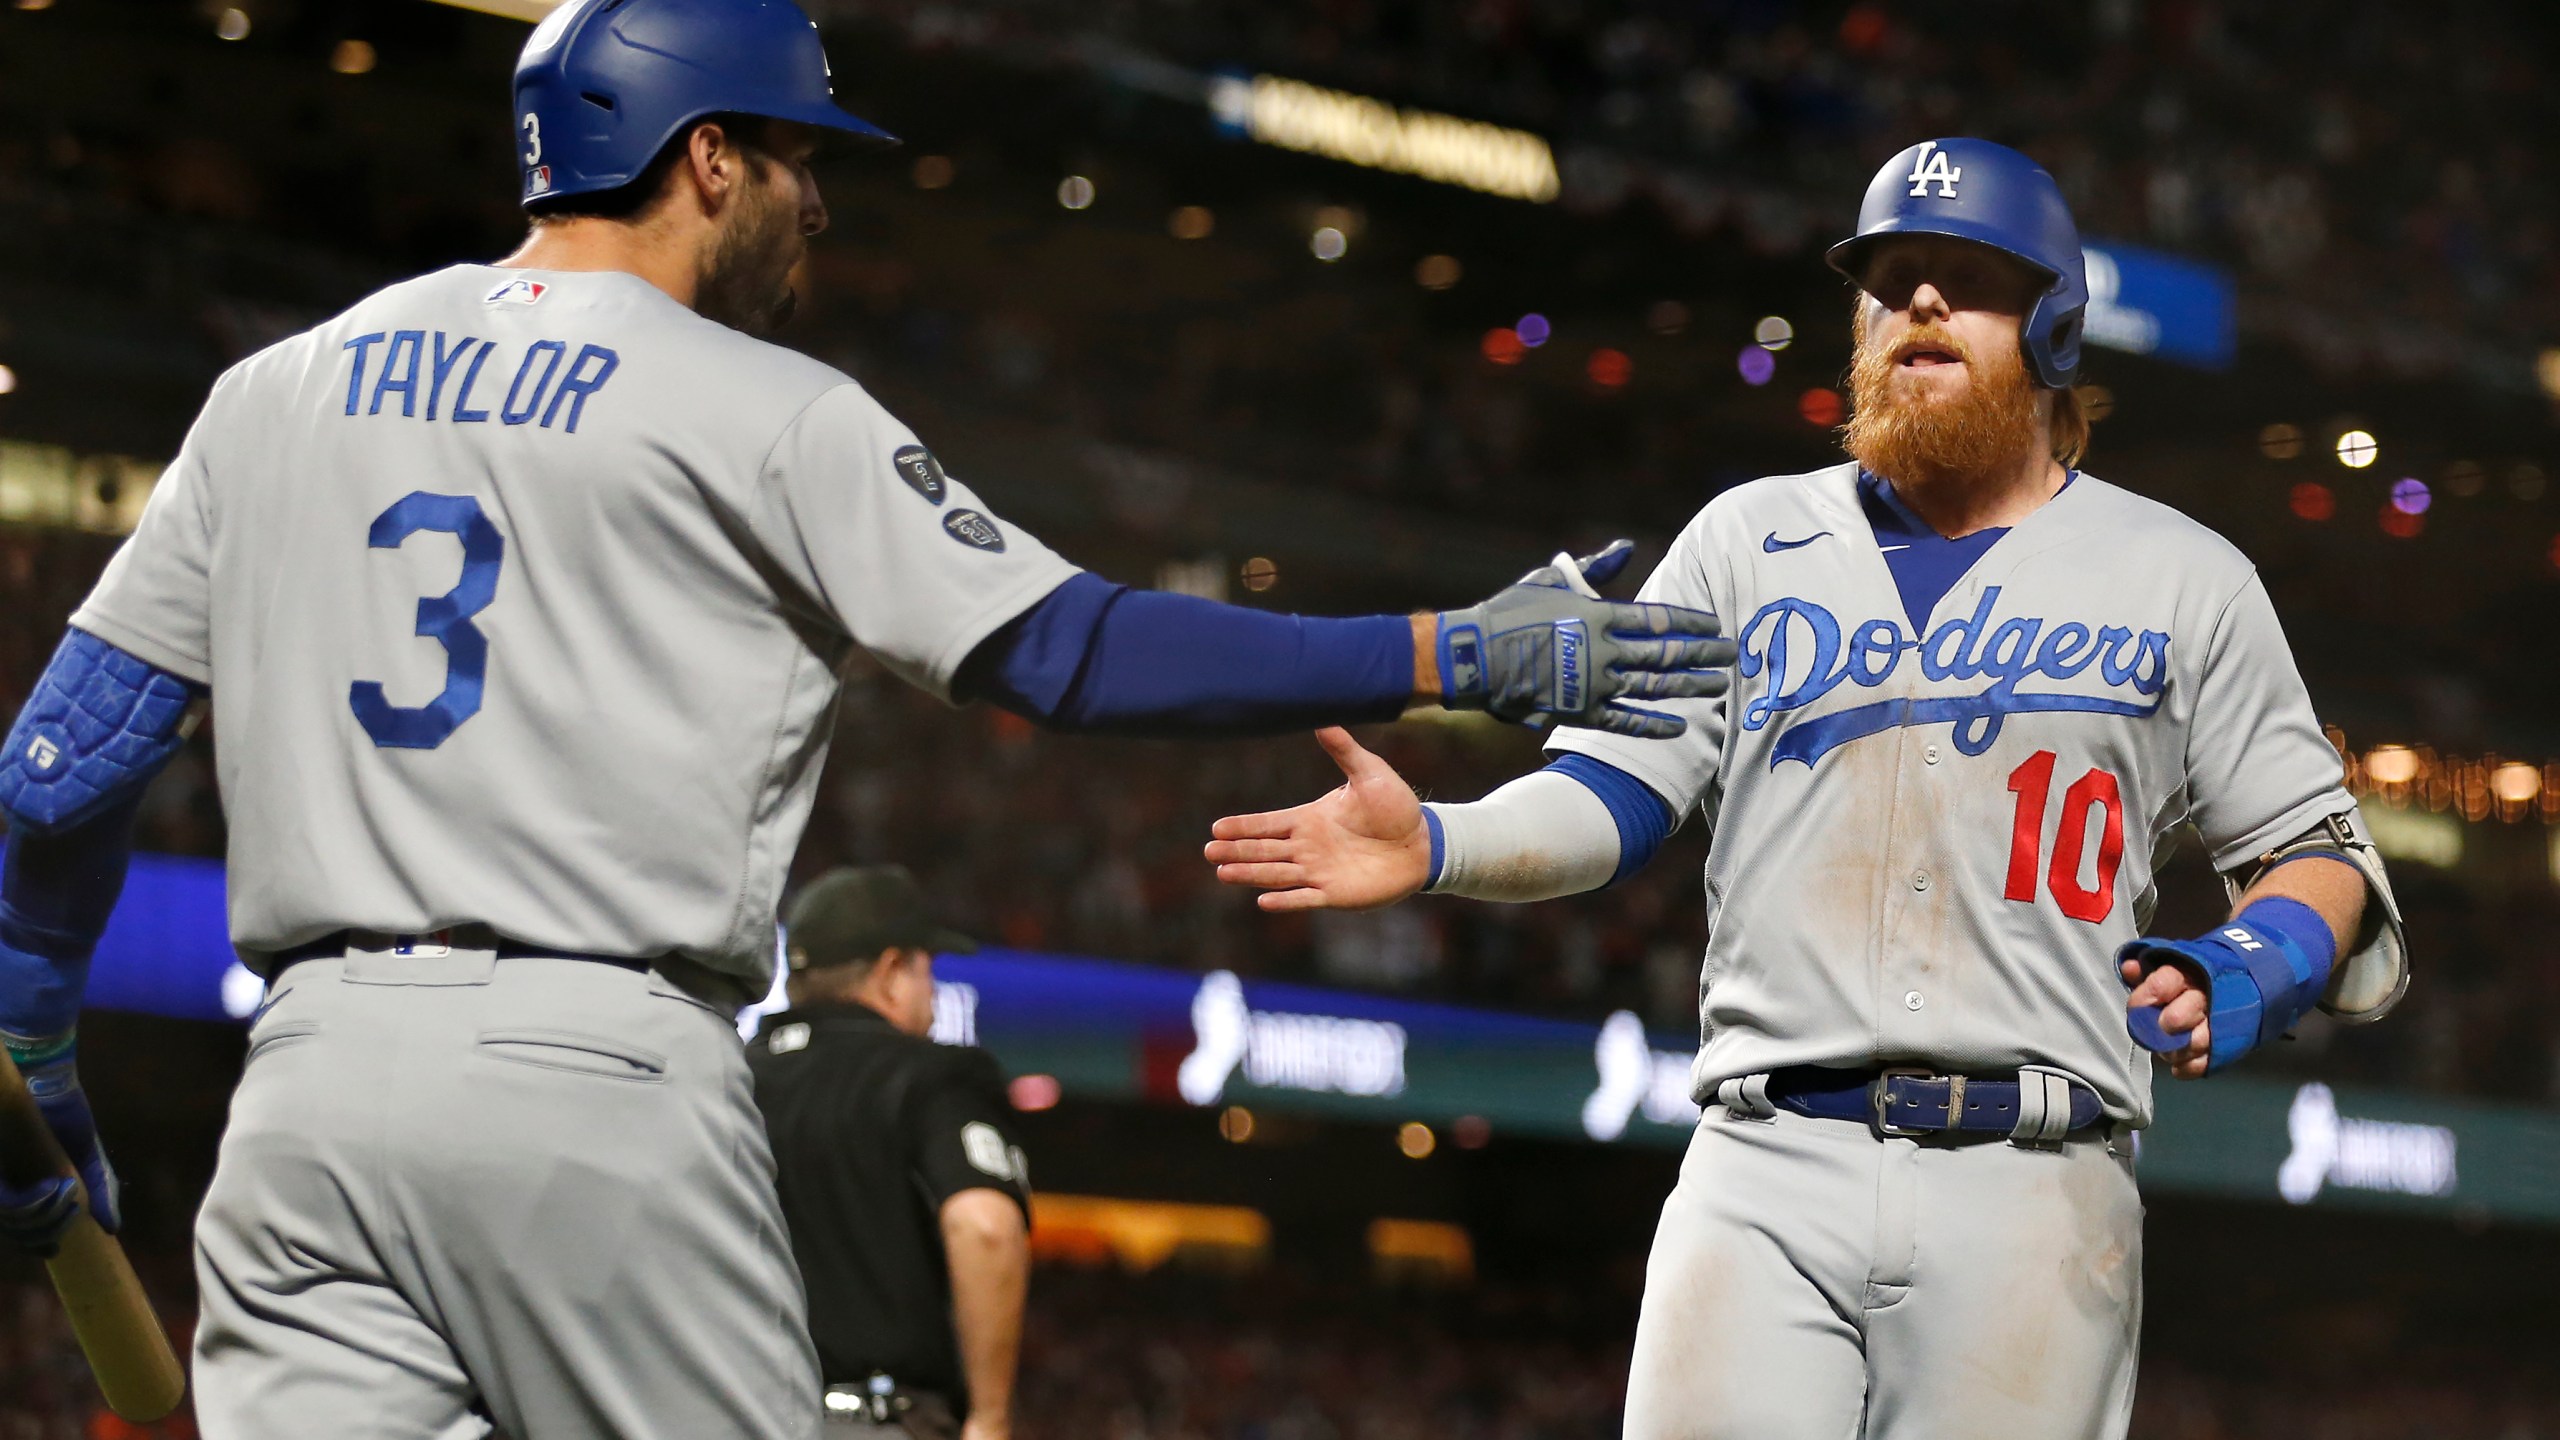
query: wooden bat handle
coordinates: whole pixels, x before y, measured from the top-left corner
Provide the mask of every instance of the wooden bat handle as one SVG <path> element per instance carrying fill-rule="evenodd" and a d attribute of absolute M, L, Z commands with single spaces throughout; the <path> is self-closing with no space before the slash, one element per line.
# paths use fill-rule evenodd
<path fill-rule="evenodd" d="M 157 1420 L 174 1411 L 185 1393 L 185 1374 L 123 1249 L 87 1212 L 84 1194 L 82 1210 L 61 1238 L 59 1252 L 46 1265 L 108 1405 L 121 1417 L 141 1424 Z M 76 1173 L 44 1123 L 24 1079 L 5 1052 L 0 1052 L 0 1167 L 14 1181 Z"/>

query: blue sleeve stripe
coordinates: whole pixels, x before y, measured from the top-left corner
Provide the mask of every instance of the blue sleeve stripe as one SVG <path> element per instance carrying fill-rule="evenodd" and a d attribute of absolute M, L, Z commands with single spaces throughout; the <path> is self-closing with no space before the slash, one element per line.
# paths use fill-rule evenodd
<path fill-rule="evenodd" d="M 1630 773 L 1586 755 L 1571 752 L 1557 757 L 1545 769 L 1568 776 L 1585 786 L 1601 800 L 1617 823 L 1621 845 L 1620 861 L 1609 883 L 1615 883 L 1638 870 L 1652 858 L 1672 828 L 1676 817 L 1670 805 L 1657 792 Z"/>
<path fill-rule="evenodd" d="M 1429 863 L 1425 891 L 1438 884 L 1445 873 L 1446 853 L 1446 840 L 1442 822 L 1437 814 L 1427 806 L 1422 810 L 1429 841 Z"/>

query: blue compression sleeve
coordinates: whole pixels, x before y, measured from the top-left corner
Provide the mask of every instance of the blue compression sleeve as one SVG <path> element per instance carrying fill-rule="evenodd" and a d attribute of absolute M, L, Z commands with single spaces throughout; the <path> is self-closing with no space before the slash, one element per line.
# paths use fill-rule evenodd
<path fill-rule="evenodd" d="M 1544 767 L 1578 781 L 1600 798 L 1617 823 L 1622 855 L 1609 883 L 1616 883 L 1646 865 L 1672 829 L 1676 818 L 1669 804 L 1649 786 L 1624 770 L 1583 754 L 1563 754 Z M 1434 845 L 1434 873 L 1438 868 L 1438 845 Z"/>
<path fill-rule="evenodd" d="M 73 1026 L 84 992 L 91 956 L 120 894 L 127 872 L 132 826 L 141 801 L 137 792 L 66 830 L 48 835 L 12 830 L 0 852 L 0 995 L 8 998 L 0 1014 L 0 1029 L 25 1037 L 57 1034 Z"/>
<path fill-rule="evenodd" d="M 1059 730 L 1145 736 L 1252 734 L 1394 719 L 1411 700 L 1413 680 L 1411 623 L 1400 615 L 1340 619 L 1278 615 L 1176 594 L 1135 590 L 1080 573 L 980 645 L 963 667 L 954 693 L 991 702 Z"/>

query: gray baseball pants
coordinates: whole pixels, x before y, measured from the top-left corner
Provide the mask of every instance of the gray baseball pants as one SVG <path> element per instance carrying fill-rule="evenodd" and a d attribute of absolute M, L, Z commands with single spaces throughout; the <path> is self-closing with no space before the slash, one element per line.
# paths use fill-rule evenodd
<path fill-rule="evenodd" d="M 822 1385 L 748 1073 L 731 1019 L 662 975 L 577 959 L 519 959 L 459 950 L 430 958 L 359 952 L 301 962 L 283 974 L 251 1031 L 249 1056 L 196 1232 L 202 1312 L 195 1350 L 197 1413 L 206 1440 L 463 1440 L 501 1430 L 515 1440 L 694 1440 L 815 1435 Z"/>
<path fill-rule="evenodd" d="M 1625 1433 L 1632 1440 L 2118 1440 L 2129 1427 L 2139 1330 L 2142 1206 L 2134 1183 L 2129 1139 L 2079 1138 L 2038 1150 L 1991 1138 L 1880 1139 L 1861 1125 L 1782 1112 L 1757 1120 L 1711 1105 L 1695 1133 L 1654 1240 L 1632 1360 Z"/>

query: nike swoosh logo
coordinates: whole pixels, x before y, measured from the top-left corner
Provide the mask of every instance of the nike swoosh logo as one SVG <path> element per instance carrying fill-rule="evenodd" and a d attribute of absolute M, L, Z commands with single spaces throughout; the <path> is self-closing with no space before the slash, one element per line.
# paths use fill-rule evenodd
<path fill-rule="evenodd" d="M 1880 547 L 1880 553 L 1891 553 L 1912 548 L 1908 543 L 1902 545 L 1886 546 Z"/>
<path fill-rule="evenodd" d="M 1764 538 L 1763 546 L 1764 552 L 1773 554 L 1802 547 L 1831 534 L 1831 532 L 1818 532 L 1801 540 L 1780 541 L 1774 531 Z"/>

